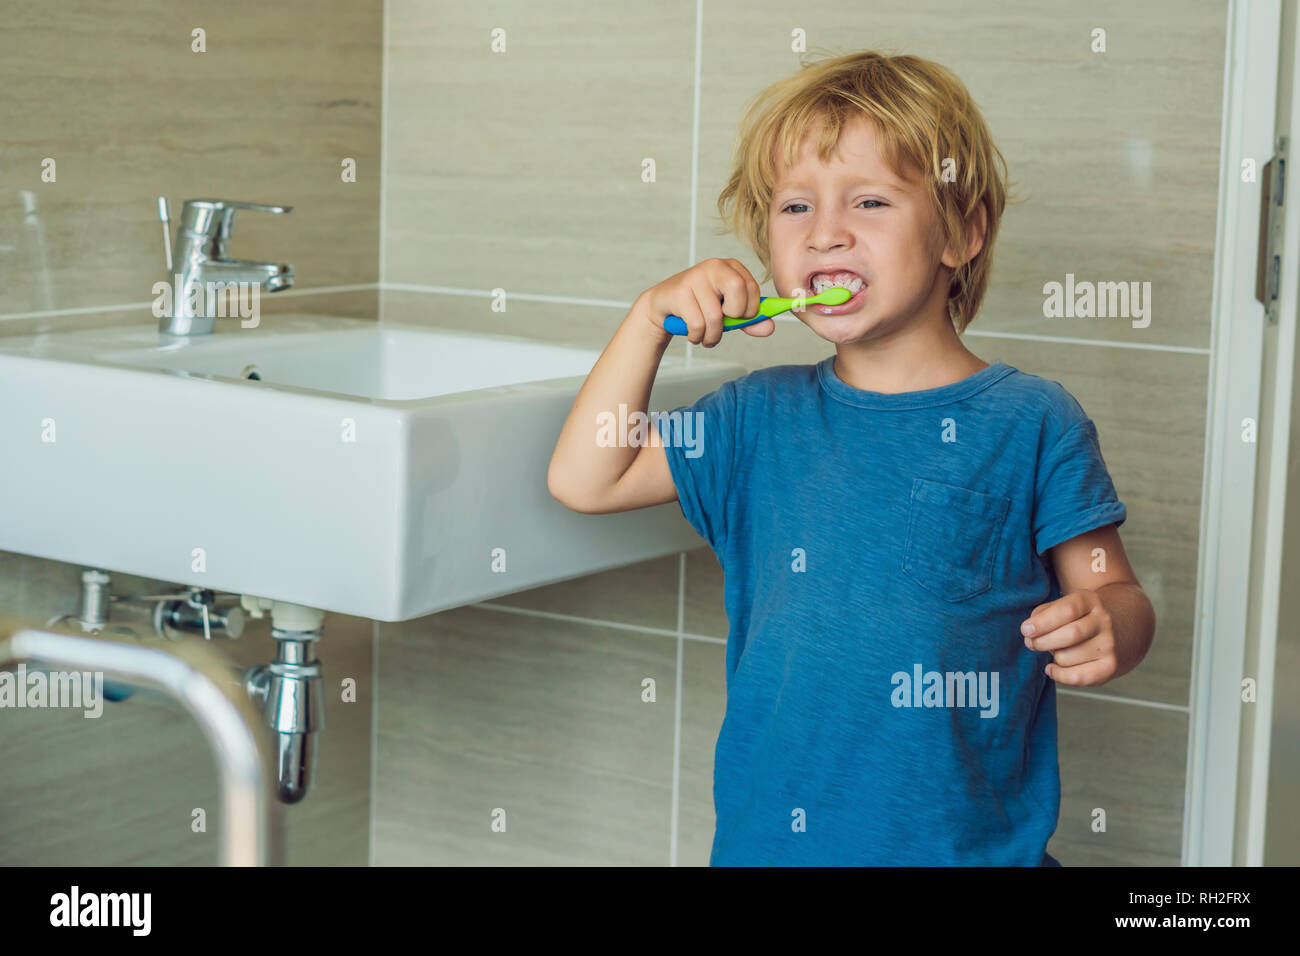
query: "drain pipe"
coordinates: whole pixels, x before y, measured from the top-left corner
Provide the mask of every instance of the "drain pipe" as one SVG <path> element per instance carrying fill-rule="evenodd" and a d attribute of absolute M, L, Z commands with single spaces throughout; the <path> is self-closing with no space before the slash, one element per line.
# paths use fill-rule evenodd
<path fill-rule="evenodd" d="M 210 641 L 213 635 L 238 639 L 244 630 L 244 612 L 260 620 L 269 609 L 276 650 L 273 662 L 244 670 L 234 669 L 234 675 L 275 736 L 280 802 L 299 803 L 307 796 L 314 780 L 317 734 L 325 728 L 322 668 L 313 648 L 323 635 L 323 610 L 241 593 L 238 606 L 218 609 L 213 591 L 190 586 L 184 594 L 112 596 L 110 576 L 106 571 L 87 567 L 83 572 L 80 614 L 62 614 L 46 623 L 47 629 L 73 617 L 85 632 L 99 632 L 108 625 L 111 603 L 157 601 L 152 616 L 155 633 L 174 639 L 174 634 L 201 634 Z M 117 702 L 131 696 L 136 688 L 105 681 L 104 697 Z M 114 632 L 135 636 L 131 628 L 114 628 Z"/>
<path fill-rule="evenodd" d="M 323 635 L 324 611 L 279 601 L 270 601 L 271 634 L 276 643 L 276 654 L 272 663 L 251 668 L 245 674 L 245 688 L 256 705 L 262 709 L 266 722 L 278 741 L 279 799 L 285 803 L 298 803 L 306 796 L 313 782 L 317 733 L 325 728 L 322 669 L 313 646 Z M 253 617 L 261 617 L 267 600 L 241 594 L 241 604 Z"/>

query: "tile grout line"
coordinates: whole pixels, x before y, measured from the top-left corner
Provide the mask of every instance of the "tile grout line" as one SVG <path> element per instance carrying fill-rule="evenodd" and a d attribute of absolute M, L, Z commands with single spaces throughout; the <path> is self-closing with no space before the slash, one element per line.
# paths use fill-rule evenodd
<path fill-rule="evenodd" d="M 697 247 L 696 236 L 698 212 L 699 154 L 701 103 L 701 79 L 703 0 L 696 0 L 695 43 L 692 88 L 692 124 L 691 157 L 688 204 L 688 236 L 687 269 L 696 264 Z M 685 345 L 685 367 L 691 367 L 694 348 L 688 338 Z"/>
<path fill-rule="evenodd" d="M 984 338 L 1000 338 L 1016 340 L 1024 340 L 1055 344 L 1087 345 L 1120 349 L 1128 349 L 1177 353 L 1210 355 L 1211 348 L 1169 345 L 1150 343 L 1133 343 L 1102 339 L 1092 339 L 1047 335 L 1035 333 L 1021 333 L 973 330 L 962 334 Z"/>
<path fill-rule="evenodd" d="M 724 646 L 728 643 L 727 639 L 680 630 L 671 630 L 627 623 L 500 604 L 493 602 L 481 602 L 463 606 L 549 619 L 592 626 L 674 638 Z M 1058 686 L 1057 693 L 1062 695 L 1084 697 L 1111 703 L 1118 703 L 1181 712 L 1189 712 L 1189 706 L 1075 689 Z M 685 575 L 683 563 L 678 575 Z"/>
<path fill-rule="evenodd" d="M 1153 351 L 1210 355 L 1210 347 L 1201 347 L 1127 342 L 1104 339 L 1090 339 L 1030 333 L 972 330 L 962 334 L 976 337 L 999 338 L 1060 344 L 1071 344 Z M 634 303 L 622 300 L 513 292 L 509 292 L 509 297 L 520 300 L 556 304 L 627 310 Z M 488 298 L 492 295 L 491 291 L 466 287 L 434 286 L 399 283 L 384 283 L 385 288 L 389 290 Z M 797 318 L 778 316 L 773 320 L 778 323 L 801 324 Z M 690 356 L 692 347 L 688 340 L 686 354 Z"/>
<path fill-rule="evenodd" d="M 680 763 L 682 716 L 682 695 L 684 679 L 684 601 L 686 558 L 685 552 L 678 552 L 678 584 L 677 633 L 675 643 L 675 672 L 671 806 L 670 839 L 670 867 L 678 866 L 679 812 L 680 800 Z"/>
<path fill-rule="evenodd" d="M 1058 695 L 1074 696 L 1108 702 L 1119 703 L 1135 706 L 1186 713 L 1190 713 L 1190 705 L 1178 704 L 1134 698 L 1111 694 L 1106 694 L 1058 686 L 1057 691 Z"/>
<path fill-rule="evenodd" d="M 389 126 L 389 91 L 390 67 L 388 54 L 390 37 L 390 0 L 383 0 L 383 24 L 381 80 L 381 145 L 379 197 L 378 274 L 378 289 L 377 320 L 382 322 L 385 318 L 384 301 L 386 270 L 386 188 L 388 180 L 389 152 L 387 139 Z"/>
<path fill-rule="evenodd" d="M 678 593 L 675 650 L 675 677 L 669 867 L 678 867 L 680 787 L 680 762 L 685 634 L 684 629 L 684 609 L 686 552 L 678 552 Z M 689 200 L 687 268 L 695 264 L 696 236 L 698 212 L 699 144 L 700 136 L 703 0 L 696 0 L 695 41 L 692 89 L 693 106 Z M 688 339 L 685 345 L 685 367 L 691 368 L 694 347 Z"/>
<path fill-rule="evenodd" d="M 384 302 L 386 206 L 386 191 L 389 153 L 387 141 L 388 130 L 390 7 L 389 0 L 383 0 L 382 13 L 381 88 L 381 142 L 378 270 L 377 321 L 384 320 Z M 369 826 L 368 866 L 374 867 L 376 859 L 376 813 L 378 774 L 379 688 L 379 621 L 372 621 L 370 764 Z"/>
<path fill-rule="evenodd" d="M 674 638 L 681 634 L 684 638 L 706 643 L 726 644 L 726 639 L 667 628 L 658 628 L 615 621 L 566 614 L 510 605 L 500 604 L 493 601 L 470 603 L 462 607 L 479 608 L 509 613 L 547 618 L 555 620 L 650 634 Z"/>
<path fill-rule="evenodd" d="M 372 621 L 371 690 L 370 768 L 369 833 L 368 866 L 375 866 L 375 834 L 378 757 L 377 749 L 378 739 L 378 697 L 379 675 L 379 621 Z"/>
<path fill-rule="evenodd" d="M 149 301 L 89 306 L 15 313 L 0 313 L 0 322 L 42 318 L 54 318 L 81 315 L 89 315 L 127 311 L 142 311 L 151 309 L 155 302 Z M 380 288 L 380 284 L 375 282 L 318 287 L 307 289 L 289 289 L 274 293 L 277 300 L 282 299 L 347 292 L 375 290 Z"/>

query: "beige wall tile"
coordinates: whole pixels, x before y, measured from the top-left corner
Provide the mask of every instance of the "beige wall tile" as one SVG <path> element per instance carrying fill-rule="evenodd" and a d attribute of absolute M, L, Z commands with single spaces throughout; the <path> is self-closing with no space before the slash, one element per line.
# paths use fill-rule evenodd
<path fill-rule="evenodd" d="M 675 641 L 589 626 L 472 608 L 455 609 L 410 622 L 380 625 L 378 754 L 374 861 L 381 865 L 667 865 L 669 858 L 672 775 Z M 656 702 L 642 701 L 642 681 L 655 680 Z M 505 811 L 505 832 L 492 831 L 496 811 Z"/>
<path fill-rule="evenodd" d="M 1186 712 L 1116 704 L 1063 694 L 1058 696 L 1058 742 L 1062 798 L 1058 826 L 1047 850 L 1065 866 L 1176 866 L 1180 865 L 1188 719 Z M 1105 811 L 1106 832 L 1092 831 L 1097 807 Z"/>
<path fill-rule="evenodd" d="M 383 294 L 383 322 L 426 325 L 447 329 L 520 337 L 540 342 L 577 346 L 599 351 L 604 349 L 626 316 L 631 303 L 631 296 L 626 306 L 601 306 L 571 305 L 511 298 L 507 289 L 505 312 L 493 312 L 488 296 L 438 295 L 387 290 Z"/>
<path fill-rule="evenodd" d="M 725 576 L 717 557 L 709 546 L 705 545 L 687 553 L 687 561 L 684 606 L 684 631 L 693 634 L 724 638 L 729 635 L 729 623 L 725 612 L 724 593 Z"/>
<path fill-rule="evenodd" d="M 390 2 L 389 100 L 386 281 L 626 300 L 687 265 L 695 3 L 677 0 L 647 6 L 570 4 L 558 7 L 515 2 L 494 7 Z M 490 52 L 491 30 L 506 29 L 506 53 Z M 642 163 L 654 159 L 656 181 L 642 182 Z M 584 313 L 581 321 L 599 321 L 594 314 Z"/>
<path fill-rule="evenodd" d="M 679 555 L 672 555 L 507 595 L 493 600 L 494 604 L 566 614 L 669 630 L 676 630 L 679 583 Z"/>
<path fill-rule="evenodd" d="M 151 0 L 124 10 L 78 0 L 59 6 L 16 9 L 0 36 L 0 73 L 12 102 L 40 105 L 9 112 L 0 165 L 0 328 L 6 314 L 151 301 L 151 285 L 166 275 L 156 196 L 170 199 L 173 235 L 184 198 L 223 198 L 293 205 L 289 216 L 238 213 L 229 255 L 236 258 L 289 262 L 295 266 L 295 289 L 378 281 L 382 3 L 321 6 L 302 0 L 269 4 L 243 0 L 201 9 Z M 207 52 L 191 52 L 191 30 L 205 29 Z M 343 158 L 356 159 L 357 182 L 341 181 Z M 56 160 L 57 182 L 41 182 L 42 160 Z M 24 193 L 36 204 L 32 216 L 26 215 Z"/>
<path fill-rule="evenodd" d="M 678 866 L 708 866 L 716 827 L 716 816 L 713 797 L 713 775 L 715 751 L 726 708 L 726 644 L 687 640 L 684 645 L 682 681 L 682 710 L 678 840 Z"/>

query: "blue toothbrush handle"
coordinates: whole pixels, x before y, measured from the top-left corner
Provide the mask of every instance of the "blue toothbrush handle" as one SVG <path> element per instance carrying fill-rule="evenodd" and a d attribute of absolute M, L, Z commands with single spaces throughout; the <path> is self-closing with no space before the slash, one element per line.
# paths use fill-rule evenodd
<path fill-rule="evenodd" d="M 742 328 L 772 317 L 762 313 L 763 304 L 769 297 L 760 297 L 760 313 L 752 318 L 745 320 L 740 320 L 724 316 L 724 332 Z M 663 324 L 665 330 L 674 335 L 687 335 L 689 330 L 685 320 L 678 316 L 670 314 L 665 317 Z"/>

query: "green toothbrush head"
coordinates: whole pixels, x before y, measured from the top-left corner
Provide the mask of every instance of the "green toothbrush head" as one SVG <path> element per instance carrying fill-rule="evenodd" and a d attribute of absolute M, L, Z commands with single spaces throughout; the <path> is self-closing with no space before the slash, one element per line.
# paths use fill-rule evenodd
<path fill-rule="evenodd" d="M 847 302 L 853 295 L 851 291 L 842 287 L 833 287 L 817 295 L 809 297 L 805 300 L 810 304 L 818 304 L 834 306 Z"/>

